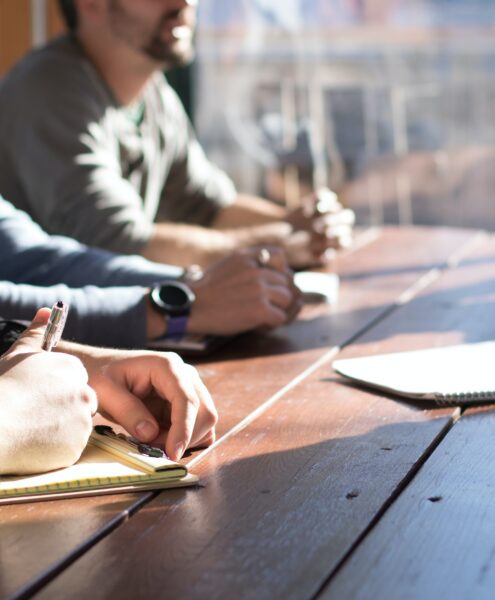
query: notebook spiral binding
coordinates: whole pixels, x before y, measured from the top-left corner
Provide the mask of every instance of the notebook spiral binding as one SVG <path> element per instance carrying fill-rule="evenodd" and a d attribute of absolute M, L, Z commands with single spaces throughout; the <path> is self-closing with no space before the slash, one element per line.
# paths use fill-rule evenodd
<path fill-rule="evenodd" d="M 451 393 L 449 394 L 435 393 L 434 396 L 436 403 L 440 405 L 451 405 L 460 402 L 468 401 L 470 402 L 479 400 L 480 401 L 495 401 L 495 390 L 490 391 L 485 391 L 462 393 Z"/>

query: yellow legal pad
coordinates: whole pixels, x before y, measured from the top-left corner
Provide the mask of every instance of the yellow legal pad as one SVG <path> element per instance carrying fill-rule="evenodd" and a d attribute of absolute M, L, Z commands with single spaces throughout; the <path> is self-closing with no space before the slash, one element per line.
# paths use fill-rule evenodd
<path fill-rule="evenodd" d="M 186 467 L 167 458 L 152 459 L 146 458 L 147 465 L 137 467 L 133 451 L 117 453 L 115 449 L 102 443 L 102 436 L 93 433 L 87 446 L 78 462 L 69 467 L 42 474 L 17 476 L 0 476 L 0 504 L 28 501 L 136 491 L 188 486 L 196 484 L 198 477 L 188 472 Z"/>

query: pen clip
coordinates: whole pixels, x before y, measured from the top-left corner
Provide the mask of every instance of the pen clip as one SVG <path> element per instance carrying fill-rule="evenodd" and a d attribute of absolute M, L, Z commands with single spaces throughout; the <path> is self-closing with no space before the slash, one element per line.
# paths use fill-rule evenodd
<path fill-rule="evenodd" d="M 105 425 L 95 425 L 94 428 L 95 432 L 102 435 L 128 443 L 142 455 L 154 458 L 166 458 L 165 452 L 159 448 L 140 442 L 134 438 L 114 431 L 112 427 Z"/>

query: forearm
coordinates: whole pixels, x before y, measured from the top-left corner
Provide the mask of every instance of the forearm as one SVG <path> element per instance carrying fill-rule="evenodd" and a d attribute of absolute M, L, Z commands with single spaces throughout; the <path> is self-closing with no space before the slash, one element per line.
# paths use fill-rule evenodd
<path fill-rule="evenodd" d="M 85 285 L 95 285 L 101 287 L 136 286 L 148 286 L 155 282 L 179 278 L 183 273 L 183 269 L 179 266 L 168 264 L 159 264 L 151 262 L 140 256 L 128 255 L 117 255 L 94 249 L 87 249 L 85 253 L 80 256 L 63 270 L 59 268 L 54 272 L 43 277 L 43 285 L 53 285 L 62 283 L 74 288 L 81 287 Z"/>
<path fill-rule="evenodd" d="M 264 199 L 254 196 L 239 194 L 234 203 L 222 209 L 217 215 L 211 226 L 218 229 L 227 229 L 252 226 L 281 221 L 285 220 L 287 216 L 287 212 L 286 208 Z"/>
<path fill-rule="evenodd" d="M 90 286 L 79 289 L 72 289 L 63 285 L 44 287 L 17 285 L 7 282 L 0 282 L 0 314 L 6 319 L 31 319 L 40 306 L 49 306 L 61 299 L 70 306 L 64 337 L 80 342 L 98 345 L 140 348 L 146 346 L 146 288 L 134 287 L 101 288 Z"/>
<path fill-rule="evenodd" d="M 205 266 L 224 256 L 232 251 L 235 247 L 234 239 L 227 233 L 194 225 L 171 223 L 159 223 L 154 226 L 153 234 L 148 244 L 143 248 L 142 256 L 150 261 L 170 263 L 185 267 L 195 264 Z"/>
<path fill-rule="evenodd" d="M 48 235 L 24 213 L 16 210 L 7 202 L 0 197 L 0 253 L 2 257 L 0 264 L 0 280 L 27 284 L 48 286 L 62 283 L 74 288 L 91 284 L 105 287 L 124 285 L 149 285 L 153 281 L 179 277 L 183 271 L 175 266 L 153 264 L 138 256 L 121 256 L 102 250 L 85 246 L 69 238 Z"/>
<path fill-rule="evenodd" d="M 195 264 L 205 267 L 228 255 L 236 249 L 262 244 L 282 245 L 285 238 L 291 234 L 292 230 L 291 226 L 287 223 L 278 220 L 257 225 L 220 230 L 182 224 L 157 224 L 150 242 L 143 250 L 143 257 L 153 261 L 163 261 L 172 262 L 185 267 Z"/>

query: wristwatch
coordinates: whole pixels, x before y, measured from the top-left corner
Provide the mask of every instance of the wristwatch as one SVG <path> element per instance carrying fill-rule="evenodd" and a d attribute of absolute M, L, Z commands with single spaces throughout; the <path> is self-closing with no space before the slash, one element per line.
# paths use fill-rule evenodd
<path fill-rule="evenodd" d="M 195 299 L 195 295 L 188 285 L 179 281 L 168 281 L 153 287 L 151 291 L 150 298 L 153 307 L 165 317 L 167 325 L 166 337 L 171 336 L 182 336 L 186 332 L 187 324 L 191 309 Z"/>

